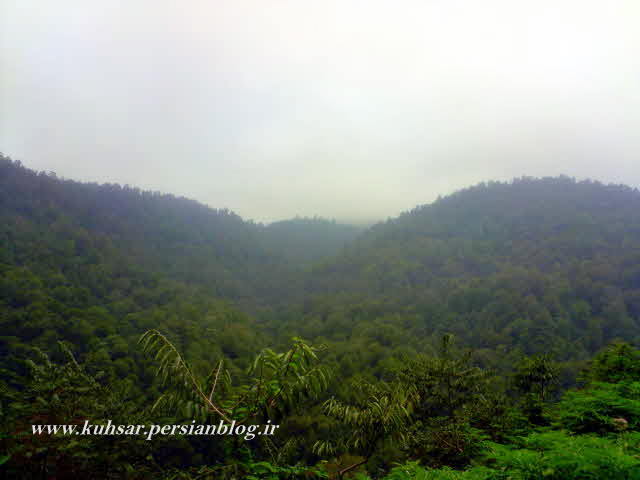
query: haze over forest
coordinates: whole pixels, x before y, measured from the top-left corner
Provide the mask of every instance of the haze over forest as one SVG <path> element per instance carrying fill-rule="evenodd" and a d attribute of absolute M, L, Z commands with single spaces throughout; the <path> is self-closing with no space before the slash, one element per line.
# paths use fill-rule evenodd
<path fill-rule="evenodd" d="M 360 223 L 381 220 L 481 181 L 561 174 L 640 186 L 638 125 L 640 121 L 640 34 L 637 27 L 640 5 L 632 0 L 580 0 L 517 2 L 501 0 L 448 2 L 331 0 L 320 2 L 276 1 L 190 2 L 188 7 L 172 2 L 5 1 L 0 1 L 0 144 L 3 152 L 35 168 L 78 180 L 125 184 L 187 196 L 217 208 L 230 208 L 245 218 L 266 221 L 313 215 Z"/>
<path fill-rule="evenodd" d="M 262 480 L 640 480 L 640 28 L 640 2 L 633 0 L 376 0 L 88 1 L 0 0 L 0 475 L 1 479 Z"/>
<path fill-rule="evenodd" d="M 7 465 L 8 478 L 47 476 L 104 478 L 265 479 L 354 478 L 379 479 L 494 480 L 509 475 L 528 480 L 592 479 L 634 480 L 640 472 L 640 381 L 640 191 L 631 187 L 560 177 L 526 178 L 477 184 L 362 230 L 318 218 L 300 218 L 265 225 L 246 221 L 227 209 L 212 209 L 186 198 L 114 184 L 81 183 L 33 170 L 0 155 L 0 384 L 1 430 L 5 431 L 0 462 Z M 278 421 L 280 432 L 272 438 L 248 442 L 236 436 L 136 436 L 35 434 L 34 425 L 116 424 L 211 425 L 221 419 L 252 425 Z"/>

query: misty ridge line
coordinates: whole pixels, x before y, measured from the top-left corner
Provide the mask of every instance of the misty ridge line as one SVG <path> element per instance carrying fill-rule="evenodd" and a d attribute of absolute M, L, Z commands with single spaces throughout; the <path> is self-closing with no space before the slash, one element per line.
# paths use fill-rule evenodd
<path fill-rule="evenodd" d="M 180 195 L 159 190 L 143 189 L 130 183 L 83 181 L 61 175 L 52 170 L 42 170 L 40 171 L 27 167 L 22 160 L 16 159 L 16 160 L 0 151 L 0 160 L 11 162 L 31 173 L 54 181 L 81 186 L 96 187 L 109 190 L 117 190 L 142 196 L 142 197 L 171 199 L 179 201 L 192 203 L 195 206 L 217 212 L 222 212 L 236 217 L 249 224 L 260 226 L 268 226 L 292 220 L 311 221 L 318 221 L 363 228 L 371 226 L 379 221 L 358 221 L 348 222 L 315 214 L 311 215 L 303 214 L 298 214 L 293 217 L 289 217 L 275 220 L 269 222 L 257 221 L 253 219 L 243 217 L 235 212 L 232 208 L 226 207 L 217 207 L 185 195 Z"/>
<path fill-rule="evenodd" d="M 59 175 L 55 171 L 49 170 L 39 171 L 28 167 L 20 160 L 14 160 L 0 151 L 0 159 L 8 162 L 12 162 L 17 166 L 41 177 L 46 177 L 53 181 L 81 186 L 94 187 L 111 191 L 120 191 L 137 195 L 147 198 L 160 198 L 168 200 L 172 199 L 182 202 L 187 202 L 198 208 L 229 215 L 245 223 L 259 227 L 275 226 L 289 221 L 316 222 L 354 227 L 362 232 L 378 225 L 397 220 L 406 215 L 434 205 L 442 201 L 475 188 L 497 185 L 513 185 L 519 182 L 528 181 L 557 179 L 579 183 L 594 184 L 609 187 L 623 187 L 638 192 L 638 188 L 619 183 L 610 182 L 606 183 L 596 179 L 586 178 L 580 180 L 564 174 L 555 176 L 534 176 L 522 175 L 507 181 L 495 180 L 485 180 L 454 191 L 447 194 L 438 194 L 435 200 L 430 203 L 421 203 L 401 212 L 397 215 L 374 221 L 348 221 L 340 220 L 334 217 L 330 218 L 315 214 L 298 214 L 292 217 L 265 222 L 243 217 L 228 207 L 217 207 L 185 195 L 179 195 L 158 190 L 146 190 L 134 185 L 106 182 L 82 181 Z"/>
<path fill-rule="evenodd" d="M 0 82 L 0 148 L 37 168 L 55 171 L 85 181 L 118 182 L 185 195 L 216 207 L 230 207 L 244 218 L 267 223 L 299 214 L 341 219 L 341 223 L 369 226 L 418 205 L 486 179 L 508 180 L 524 173 L 537 176 L 565 174 L 640 185 L 636 163 L 640 150 L 636 132 L 640 117 L 640 65 L 636 60 L 640 41 L 637 2 L 567 1 L 545 7 L 544 2 L 418 2 L 360 2 L 329 0 L 325 2 L 286 1 L 264 5 L 249 1 L 191 4 L 187 7 L 142 1 L 138 7 L 118 2 L 106 5 L 22 1 L 2 3 L 0 65 L 7 67 L 7 81 Z"/>

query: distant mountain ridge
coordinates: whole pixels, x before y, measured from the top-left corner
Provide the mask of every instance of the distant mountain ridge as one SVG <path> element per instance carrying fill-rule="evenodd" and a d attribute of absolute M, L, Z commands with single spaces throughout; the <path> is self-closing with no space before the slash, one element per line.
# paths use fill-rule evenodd
<path fill-rule="evenodd" d="M 295 219 L 264 225 L 245 220 L 228 209 L 215 209 L 186 198 L 114 184 L 81 183 L 57 178 L 55 174 L 33 171 L 6 157 L 0 156 L 0 216 L 4 221 L 3 235 L 8 248 L 4 253 L 6 261 L 22 263 L 20 252 L 29 242 L 18 245 L 9 240 L 19 231 L 29 231 L 47 244 L 40 247 L 46 249 L 64 245 L 70 248 L 66 256 L 83 255 L 77 248 L 83 241 L 98 242 L 122 255 L 131 264 L 161 272 L 179 280 L 207 285 L 213 295 L 234 298 L 269 295 L 268 289 L 274 287 L 273 277 L 288 277 L 302 265 L 317 258 L 336 253 L 359 232 L 357 228 L 322 219 Z"/>
<path fill-rule="evenodd" d="M 282 326 L 282 331 L 298 328 L 300 335 L 329 337 L 352 339 L 365 335 L 366 341 L 390 345 L 410 345 L 419 350 L 421 343 L 434 344 L 442 333 L 452 332 L 491 359 L 497 351 L 520 350 L 529 353 L 553 352 L 563 358 L 585 358 L 615 338 L 640 343 L 640 191 L 631 187 L 559 177 L 537 179 L 526 177 L 507 182 L 485 182 L 416 208 L 364 232 L 344 252 L 315 266 L 305 281 L 306 296 L 317 300 L 298 311 L 304 320 Z"/>
<path fill-rule="evenodd" d="M 114 185 L 83 184 L 32 171 L 4 156 L 0 160 L 0 263 L 17 279 L 25 268 L 55 289 L 56 274 L 74 286 L 74 301 L 82 303 L 85 295 L 93 296 L 90 304 L 109 305 L 115 315 L 126 315 L 130 297 L 139 308 L 153 308 L 166 291 L 192 287 L 208 297 L 229 299 L 259 315 L 260 324 L 279 339 L 296 334 L 312 339 L 362 344 L 362 351 L 376 352 L 378 348 L 419 350 L 448 331 L 490 359 L 497 351 L 556 352 L 564 358 L 585 358 L 609 341 L 618 338 L 640 343 L 640 193 L 636 188 L 561 177 L 521 178 L 508 182 L 487 182 L 465 189 L 363 230 L 316 218 L 300 218 L 264 225 L 248 222 L 228 210 L 216 210 L 187 199 Z M 15 302 L 15 289 L 6 301 Z"/>
<path fill-rule="evenodd" d="M 316 275 L 324 270 L 339 269 L 338 264 L 350 264 L 354 273 L 359 270 L 353 263 L 364 263 L 373 258 L 378 258 L 377 266 L 391 256 L 404 262 L 403 273 L 396 271 L 393 275 L 403 277 L 401 282 L 418 285 L 431 275 L 446 278 L 473 274 L 480 276 L 497 272 L 505 262 L 549 271 L 561 264 L 590 259 L 605 254 L 617 254 L 630 247 L 640 246 L 640 192 L 636 189 L 620 185 L 606 185 L 591 181 L 578 182 L 568 177 L 536 179 L 524 177 L 510 182 L 489 182 L 465 189 L 426 205 L 422 205 L 393 219 L 375 225 L 363 234 L 342 256 L 316 270 Z"/>

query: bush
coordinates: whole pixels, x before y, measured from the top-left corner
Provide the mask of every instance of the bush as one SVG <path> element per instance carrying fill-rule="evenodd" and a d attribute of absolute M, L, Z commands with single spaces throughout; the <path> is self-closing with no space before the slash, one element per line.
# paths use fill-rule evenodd
<path fill-rule="evenodd" d="M 585 389 L 567 392 L 557 406 L 555 413 L 557 424 L 575 433 L 597 433 L 601 434 L 626 430 L 636 430 L 640 425 L 640 382 L 631 382 L 615 384 L 611 383 L 595 382 Z"/>

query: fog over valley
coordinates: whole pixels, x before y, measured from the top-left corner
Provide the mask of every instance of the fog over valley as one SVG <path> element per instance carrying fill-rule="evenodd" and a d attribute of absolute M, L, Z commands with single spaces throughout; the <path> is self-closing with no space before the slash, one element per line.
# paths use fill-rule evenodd
<path fill-rule="evenodd" d="M 0 478 L 8 480 L 640 480 L 640 4 L 639 0 L 0 0 Z"/>
<path fill-rule="evenodd" d="M 10 0 L 0 1 L 0 150 L 33 168 L 80 180 L 126 184 L 188 196 L 216 208 L 228 207 L 249 219 L 271 222 L 303 214 L 363 223 L 382 219 L 480 181 L 561 174 L 640 186 L 638 125 L 640 121 L 640 34 L 637 28 L 640 6 L 636 1 L 429 1 L 276 1 L 190 2 L 189 6 L 167 1 L 106 2 Z"/>

